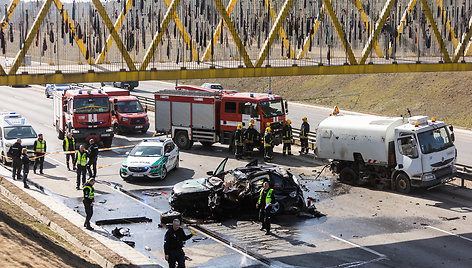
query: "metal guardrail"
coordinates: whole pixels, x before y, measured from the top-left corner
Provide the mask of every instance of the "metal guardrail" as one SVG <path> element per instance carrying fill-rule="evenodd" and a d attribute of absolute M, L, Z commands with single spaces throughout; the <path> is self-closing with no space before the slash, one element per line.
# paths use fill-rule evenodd
<path fill-rule="evenodd" d="M 461 179 L 461 187 L 465 187 L 465 180 L 472 181 L 472 166 L 456 163 L 456 166 L 458 170 L 458 174 L 457 177 Z M 130 94 L 149 107 L 153 110 L 155 105 L 154 98 L 145 97 L 133 94 Z M 316 147 L 316 132 L 310 130 L 308 137 L 308 144 L 310 149 L 315 151 Z M 300 140 L 299 138 L 301 129 L 297 128 L 292 128 L 294 137 L 294 142 L 296 145 L 300 145 Z"/>

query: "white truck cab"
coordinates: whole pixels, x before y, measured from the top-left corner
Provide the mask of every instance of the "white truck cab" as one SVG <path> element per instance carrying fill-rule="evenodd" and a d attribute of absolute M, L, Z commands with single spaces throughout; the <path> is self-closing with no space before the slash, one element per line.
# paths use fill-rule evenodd
<path fill-rule="evenodd" d="M 7 157 L 5 157 L 10 147 L 16 142 L 19 137 L 22 141 L 22 146 L 26 148 L 31 151 L 27 155 L 32 156 L 32 152 L 34 142 L 37 138 L 37 133 L 24 117 L 20 114 L 12 112 L 10 113 L 0 113 L 0 134 L 1 154 L 0 159 L 3 164 L 10 163 L 13 161 Z"/>
<path fill-rule="evenodd" d="M 415 116 L 410 118 L 348 115 L 334 115 L 324 120 L 319 124 L 316 141 L 317 145 L 316 153 L 318 158 L 331 160 L 331 168 L 334 172 L 339 174 L 341 180 L 353 184 L 368 182 L 374 185 L 387 184 L 398 191 L 406 193 L 410 191 L 412 187 L 426 187 L 436 185 L 454 177 L 456 171 L 455 164 L 457 156 L 457 151 L 454 145 L 454 135 L 452 126 L 448 126 L 443 122 L 423 116 Z"/>

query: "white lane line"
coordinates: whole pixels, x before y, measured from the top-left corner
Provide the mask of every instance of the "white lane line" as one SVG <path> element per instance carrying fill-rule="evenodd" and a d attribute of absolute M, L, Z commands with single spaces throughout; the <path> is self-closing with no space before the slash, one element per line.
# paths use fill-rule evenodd
<path fill-rule="evenodd" d="M 198 232 L 203 235 L 226 247 L 243 255 L 261 264 L 266 267 L 270 267 L 268 265 L 247 254 L 242 251 L 224 243 L 216 239 L 211 236 L 206 235 L 195 228 L 191 226 L 187 226 L 188 228 L 194 230 L 192 231 Z M 131 197 L 117 189 L 108 185 L 104 184 L 104 185 L 129 198 L 155 211 L 162 214 L 163 212 L 143 202 L 142 201 Z"/>
<path fill-rule="evenodd" d="M 363 250 L 373 254 L 381 258 L 386 259 L 387 259 L 387 256 L 374 250 L 357 244 L 339 237 L 329 234 L 329 236 L 335 239 L 348 244 L 355 247 Z"/>
<path fill-rule="evenodd" d="M 472 242 L 472 239 L 456 234 L 453 233 L 445 230 L 440 229 L 436 227 L 430 226 L 425 226 L 431 229 L 437 230 L 437 231 L 445 233 L 462 239 L 466 240 L 470 242 Z"/>
<path fill-rule="evenodd" d="M 381 257 L 366 261 L 359 261 L 347 263 L 340 264 L 336 266 L 330 266 L 325 268 L 334 268 L 339 267 L 348 268 L 361 266 L 372 263 L 378 262 L 384 260 L 386 260 L 386 258 Z"/>

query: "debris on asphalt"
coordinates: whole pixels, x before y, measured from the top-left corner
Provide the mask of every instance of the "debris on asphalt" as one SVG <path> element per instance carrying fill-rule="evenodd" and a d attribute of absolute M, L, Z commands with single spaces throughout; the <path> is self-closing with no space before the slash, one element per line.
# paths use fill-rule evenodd
<path fill-rule="evenodd" d="M 122 241 L 131 247 L 134 248 L 135 246 L 135 242 L 133 241 L 128 241 L 124 240 Z"/>
<path fill-rule="evenodd" d="M 106 199 L 98 201 L 98 203 L 103 204 L 104 204 L 108 201 Z"/>
<path fill-rule="evenodd" d="M 160 192 L 150 191 L 147 191 L 143 192 L 144 195 L 153 197 L 161 195 L 161 194 Z"/>
<path fill-rule="evenodd" d="M 168 223 L 172 223 L 174 219 L 179 219 L 182 223 L 182 217 L 181 213 L 176 211 L 170 210 L 169 211 L 162 213 L 160 217 L 161 225 L 168 224 Z"/>
<path fill-rule="evenodd" d="M 149 246 L 145 246 L 145 250 L 150 251 L 151 251 L 151 248 Z"/>
<path fill-rule="evenodd" d="M 94 223 L 99 226 L 104 225 L 109 225 L 124 224 L 139 223 L 152 222 L 152 219 L 145 217 L 132 217 L 128 218 L 119 218 L 115 219 L 99 220 Z"/>
<path fill-rule="evenodd" d="M 112 230 L 112 235 L 116 237 L 117 238 L 121 238 L 125 236 L 130 236 L 130 232 L 129 228 L 125 228 L 121 227 L 122 228 L 114 227 L 116 228 Z"/>
<path fill-rule="evenodd" d="M 449 221 L 456 220 L 460 219 L 460 217 L 451 217 L 449 218 L 440 216 L 438 217 L 445 221 Z"/>
<path fill-rule="evenodd" d="M 195 242 L 199 242 L 203 240 L 205 240 L 209 237 L 202 237 L 198 238 L 193 238 L 192 241 Z"/>

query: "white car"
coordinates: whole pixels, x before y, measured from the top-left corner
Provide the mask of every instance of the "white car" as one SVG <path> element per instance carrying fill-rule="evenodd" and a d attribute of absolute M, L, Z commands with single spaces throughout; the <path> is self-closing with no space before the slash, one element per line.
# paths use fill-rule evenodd
<path fill-rule="evenodd" d="M 168 172 L 179 167 L 179 152 L 178 148 L 171 138 L 149 138 L 144 140 L 133 148 L 123 163 L 120 169 L 120 175 L 125 181 L 132 178 L 143 177 L 153 179 L 159 179 L 163 180 L 167 175 Z"/>

